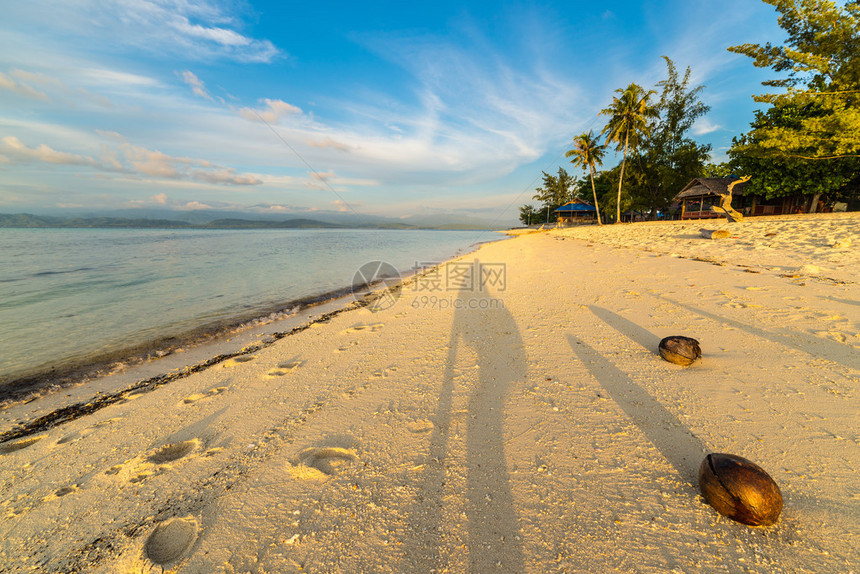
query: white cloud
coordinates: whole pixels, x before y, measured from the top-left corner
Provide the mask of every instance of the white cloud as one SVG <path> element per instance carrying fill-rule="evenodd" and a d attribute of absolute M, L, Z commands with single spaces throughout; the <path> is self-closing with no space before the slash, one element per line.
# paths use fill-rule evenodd
<path fill-rule="evenodd" d="M 212 96 L 207 91 L 204 84 L 193 72 L 186 70 L 181 73 L 181 77 L 185 83 L 191 87 L 194 94 L 207 99 L 213 100 Z"/>
<path fill-rule="evenodd" d="M 147 87 L 154 87 L 160 84 L 156 79 L 150 77 L 104 68 L 88 68 L 80 70 L 81 76 L 91 83 L 102 86 Z"/>
<path fill-rule="evenodd" d="M 225 58 L 245 62 L 269 62 L 282 54 L 269 40 L 254 39 L 233 29 L 237 24 L 237 19 L 233 14 L 225 12 L 230 4 L 204 0 L 191 1 L 183 0 L 126 0 L 120 3 L 99 3 L 101 9 L 101 19 L 109 25 L 116 26 L 129 42 L 157 52 L 167 50 L 181 53 L 187 57 L 202 59 Z"/>
<path fill-rule="evenodd" d="M 39 162 L 55 164 L 97 166 L 98 162 L 91 157 L 58 151 L 44 144 L 32 148 L 25 145 L 16 136 L 8 136 L 0 139 L 0 151 L 9 159 L 22 163 Z"/>
<path fill-rule="evenodd" d="M 169 180 L 188 180 L 204 183 L 243 186 L 262 184 L 262 180 L 255 175 L 238 173 L 234 168 L 218 166 L 208 161 L 194 158 L 171 156 L 162 152 L 124 142 L 119 144 L 118 148 L 102 147 L 99 160 L 87 155 L 82 155 L 56 150 L 44 144 L 30 148 L 14 136 L 7 136 L 0 140 L 0 155 L 6 163 L 45 163 L 61 165 L 87 166 L 102 172 L 112 172 L 128 174 L 135 176 Z"/>
<path fill-rule="evenodd" d="M 23 82 L 17 82 L 10 77 L 0 72 L 0 89 L 5 89 L 26 97 L 45 101 L 49 100 L 48 95 L 35 89 L 29 85 Z"/>
<path fill-rule="evenodd" d="M 205 210 L 212 209 L 212 206 L 198 201 L 191 201 L 179 207 L 179 209 L 190 210 Z"/>
<path fill-rule="evenodd" d="M 342 213 L 354 211 L 354 206 L 342 200 L 336 200 L 329 203 L 338 211 Z"/>
<path fill-rule="evenodd" d="M 340 151 L 348 152 L 352 150 L 350 146 L 334 140 L 329 137 L 327 137 L 322 140 L 307 139 L 307 144 L 312 147 L 325 149 L 328 148 L 334 149 Z"/>
<path fill-rule="evenodd" d="M 290 104 L 281 100 L 264 99 L 265 107 L 258 109 L 246 107 L 240 109 L 239 114 L 244 118 L 253 121 L 260 121 L 271 124 L 276 124 L 283 116 L 301 114 L 302 110 L 296 106 Z"/>
<path fill-rule="evenodd" d="M 706 118 L 699 118 L 692 127 L 693 134 L 699 136 L 715 132 L 723 128 L 721 125 L 715 124 Z"/>

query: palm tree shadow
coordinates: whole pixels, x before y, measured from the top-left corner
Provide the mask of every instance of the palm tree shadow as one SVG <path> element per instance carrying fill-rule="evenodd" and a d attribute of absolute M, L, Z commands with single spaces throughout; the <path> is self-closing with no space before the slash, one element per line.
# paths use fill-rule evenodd
<path fill-rule="evenodd" d="M 627 319 L 605 308 L 589 305 L 588 308 L 599 318 L 604 322 L 654 354 L 658 354 L 656 350 L 660 342 L 660 338 L 649 331 Z"/>
<path fill-rule="evenodd" d="M 770 331 L 704 310 L 658 294 L 651 294 L 657 298 L 709 319 L 731 326 L 758 337 L 802 351 L 816 357 L 820 357 L 853 369 L 860 369 L 860 353 L 846 353 L 847 345 L 819 337 L 812 336 L 797 330 L 785 334 L 777 332 Z"/>
<path fill-rule="evenodd" d="M 453 302 L 455 309 L 448 354 L 430 445 L 430 450 L 421 481 L 418 501 L 410 510 L 410 539 L 405 543 L 408 571 L 423 572 L 445 569 L 447 559 L 439 553 L 444 547 L 443 510 L 455 373 L 458 351 L 469 347 L 477 360 L 478 381 L 468 401 L 465 466 L 467 470 L 465 506 L 470 572 L 524 572 L 524 561 L 520 542 L 518 517 L 512 495 L 504 448 L 504 410 L 507 392 L 511 384 L 525 379 L 526 357 L 515 320 L 500 299 L 493 298 L 483 291 L 462 290 Z"/>
<path fill-rule="evenodd" d="M 697 484 L 697 472 L 702 459 L 709 450 L 681 421 L 628 376 L 597 351 L 573 335 L 568 334 L 568 342 L 580 361 L 598 382 L 674 468 L 678 474 L 693 485 Z"/>

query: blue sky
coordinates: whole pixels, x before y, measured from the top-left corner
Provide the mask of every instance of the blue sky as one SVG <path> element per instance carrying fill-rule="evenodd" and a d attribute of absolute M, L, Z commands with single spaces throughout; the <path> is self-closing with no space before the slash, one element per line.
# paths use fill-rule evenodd
<path fill-rule="evenodd" d="M 747 130 L 756 106 L 751 97 L 773 73 L 753 67 L 750 59 L 725 51 L 730 44 L 783 41 L 773 8 L 755 0 L 671 0 L 604 3 L 436 2 L 226 2 L 215 0 L 32 0 L 5 3 L 0 28 L 0 212 L 42 211 L 60 208 L 108 208 L 237 209 L 259 213 L 310 214 L 322 211 L 350 211 L 391 216 L 426 215 L 454 211 L 508 223 L 516 220 L 518 206 L 529 202 L 541 171 L 570 166 L 563 156 L 575 134 L 603 127 L 605 119 L 596 114 L 611 101 L 614 90 L 635 81 L 649 88 L 666 76 L 662 54 L 693 70 L 694 82 L 707 85 L 701 97 L 713 109 L 694 129 L 694 138 L 713 145 L 715 160 L 722 160 L 732 137 Z"/>

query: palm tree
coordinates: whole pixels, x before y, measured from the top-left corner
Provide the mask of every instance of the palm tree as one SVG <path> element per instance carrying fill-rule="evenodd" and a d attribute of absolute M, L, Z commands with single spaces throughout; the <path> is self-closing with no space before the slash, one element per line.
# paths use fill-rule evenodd
<path fill-rule="evenodd" d="M 612 102 L 608 108 L 601 110 L 600 114 L 611 116 L 602 133 L 607 133 L 607 143 L 616 142 L 616 151 L 624 150 L 619 182 L 617 204 L 617 222 L 620 222 L 621 208 L 621 192 L 627 153 L 630 146 L 637 147 L 640 136 L 647 136 L 650 130 L 648 120 L 658 116 L 659 112 L 649 101 L 651 95 L 657 93 L 652 90 L 647 92 L 639 85 L 632 83 L 625 89 L 617 89 L 616 93 L 621 93 L 621 97 L 614 97 Z"/>
<path fill-rule="evenodd" d="M 571 163 L 576 167 L 580 167 L 583 169 L 590 170 L 590 176 L 597 216 L 598 224 L 602 226 L 594 181 L 595 165 L 601 165 L 605 151 L 604 146 L 600 145 L 598 139 L 593 133 L 593 131 L 589 131 L 574 138 L 574 148 L 566 152 L 565 157 L 573 157 Z"/>

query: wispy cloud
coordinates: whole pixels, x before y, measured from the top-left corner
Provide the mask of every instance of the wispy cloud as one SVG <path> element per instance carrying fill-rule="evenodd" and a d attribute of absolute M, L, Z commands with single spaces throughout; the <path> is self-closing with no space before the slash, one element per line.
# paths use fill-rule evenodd
<path fill-rule="evenodd" d="M 712 122 L 706 118 L 699 118 L 692 127 L 693 134 L 699 136 L 715 132 L 723 128 L 721 126 Z"/>
<path fill-rule="evenodd" d="M 0 140 L 0 156 L 5 156 L 7 163 L 43 163 L 86 166 L 98 166 L 99 164 L 96 160 L 90 157 L 56 150 L 44 144 L 34 147 L 28 147 L 15 136 L 7 136 Z"/>
<path fill-rule="evenodd" d="M 17 82 L 12 78 L 0 72 L 0 89 L 8 90 L 22 96 L 46 101 L 50 99 L 47 94 L 36 89 L 24 82 Z"/>
<path fill-rule="evenodd" d="M 263 99 L 265 105 L 261 108 L 256 109 L 248 107 L 244 107 L 239 110 L 239 114 L 244 118 L 253 121 L 263 122 L 271 124 L 277 124 L 281 118 L 290 115 L 300 115 L 303 111 L 298 107 L 290 104 L 281 100 Z"/>
<path fill-rule="evenodd" d="M 319 140 L 308 139 L 307 144 L 312 147 L 326 149 L 334 149 L 340 151 L 347 152 L 352 151 L 353 148 L 346 144 L 336 141 L 329 137 Z"/>
<path fill-rule="evenodd" d="M 87 166 L 103 172 L 114 172 L 141 177 L 170 180 L 189 180 L 203 183 L 244 186 L 261 184 L 262 180 L 253 175 L 239 173 L 233 168 L 215 165 L 205 160 L 173 156 L 154 150 L 124 142 L 116 148 L 104 145 L 99 159 L 91 156 L 55 150 L 44 143 L 30 148 L 14 136 L 7 136 L 0 140 L 0 156 L 6 164 L 41 163 L 75 166 Z"/>
<path fill-rule="evenodd" d="M 184 82 L 190 86 L 194 94 L 209 100 L 213 100 L 212 96 L 208 92 L 204 84 L 193 72 L 187 70 L 180 73 L 180 76 Z"/>

